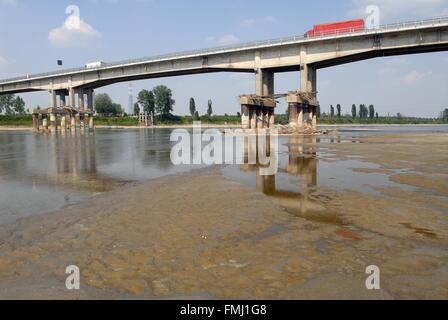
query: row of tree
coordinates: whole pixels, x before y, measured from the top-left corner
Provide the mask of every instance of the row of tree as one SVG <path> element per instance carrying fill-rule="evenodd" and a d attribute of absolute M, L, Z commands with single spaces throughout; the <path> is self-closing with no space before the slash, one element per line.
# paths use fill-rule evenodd
<path fill-rule="evenodd" d="M 139 92 L 138 97 L 138 102 L 134 106 L 134 114 L 139 114 L 140 112 L 144 112 L 150 114 L 153 118 L 156 114 L 164 117 L 170 114 L 174 109 L 175 101 L 172 97 L 172 90 L 164 85 L 154 87 L 151 91 L 145 89 Z"/>
<path fill-rule="evenodd" d="M 377 118 L 378 120 L 379 115 L 375 112 L 375 108 L 373 104 L 368 107 L 364 104 L 359 105 L 359 109 L 354 103 L 352 106 L 351 114 L 353 119 L 357 118 L 358 117 L 361 119 L 372 119 Z M 331 118 L 335 118 L 335 117 L 339 118 L 343 117 L 342 112 L 342 106 L 339 104 L 337 104 L 336 108 L 332 105 L 330 105 L 330 112 L 329 117 Z M 321 117 L 320 110 L 320 108 L 317 113 L 318 113 L 318 117 Z M 323 116 L 327 118 L 327 114 L 324 113 Z"/>
<path fill-rule="evenodd" d="M 196 103 L 194 97 L 190 98 L 189 108 L 191 117 L 195 120 L 199 120 L 200 118 L 199 112 L 196 107 Z M 213 104 L 212 100 L 208 100 L 207 113 L 208 117 L 211 117 L 213 113 Z"/>
<path fill-rule="evenodd" d="M 21 115 L 26 113 L 24 100 L 20 97 L 12 94 L 7 94 L 9 95 L 1 95 L 0 98 L 0 113 L 4 113 L 8 115 L 13 115 L 17 114 Z"/>

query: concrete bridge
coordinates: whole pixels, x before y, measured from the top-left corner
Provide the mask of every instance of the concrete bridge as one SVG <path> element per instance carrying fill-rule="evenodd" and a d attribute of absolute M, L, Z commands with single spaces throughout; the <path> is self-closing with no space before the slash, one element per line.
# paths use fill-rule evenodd
<path fill-rule="evenodd" d="M 448 17 L 435 19 L 386 25 L 376 29 L 320 35 L 310 38 L 300 36 L 256 42 L 233 46 L 222 47 L 104 64 L 95 68 L 88 67 L 31 75 L 10 79 L 0 80 L 0 94 L 46 91 L 50 93 L 50 107 L 53 111 L 60 107 L 91 111 L 93 110 L 93 91 L 97 88 L 120 82 L 174 76 L 218 72 L 243 72 L 255 74 L 255 93 L 241 97 L 243 128 L 256 128 L 272 126 L 275 104 L 274 74 L 279 72 L 300 71 L 300 80 L 287 97 L 289 108 L 291 125 L 301 131 L 308 126 L 315 131 L 317 127 L 316 111 L 317 103 L 317 69 L 379 57 L 443 51 L 448 50 Z M 60 103 L 58 107 L 58 95 Z"/>

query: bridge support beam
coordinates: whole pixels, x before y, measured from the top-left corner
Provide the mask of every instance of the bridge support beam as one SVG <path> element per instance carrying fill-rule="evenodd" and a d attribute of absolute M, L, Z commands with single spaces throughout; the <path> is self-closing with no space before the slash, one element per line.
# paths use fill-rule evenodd
<path fill-rule="evenodd" d="M 263 69 L 258 69 L 256 73 L 256 95 L 259 96 L 264 97 L 268 97 L 274 94 L 275 90 L 274 81 L 274 72 Z"/>
<path fill-rule="evenodd" d="M 50 117 L 50 130 L 52 134 L 56 134 L 57 130 L 56 113 L 55 115 L 54 110 L 51 110 Z"/>
<path fill-rule="evenodd" d="M 274 98 L 269 98 L 259 97 L 255 95 L 244 95 L 240 97 L 242 124 L 242 129 L 255 129 L 272 128 L 274 124 L 274 110 L 276 106 L 276 102 Z"/>
<path fill-rule="evenodd" d="M 76 117 L 75 113 L 71 112 L 70 115 L 70 128 L 72 133 L 75 134 L 76 132 Z"/>
<path fill-rule="evenodd" d="M 312 94 L 304 92 L 290 92 L 287 97 L 287 101 L 289 110 L 289 125 L 292 130 L 297 133 L 317 133 L 317 109 L 319 106 L 319 104 Z"/>
<path fill-rule="evenodd" d="M 66 134 L 66 117 L 65 115 L 61 115 L 61 134 L 64 135 Z"/>
<path fill-rule="evenodd" d="M 91 112 L 88 116 L 88 121 L 89 131 L 93 131 L 94 129 L 94 102 L 93 97 L 94 93 L 93 89 L 88 89 L 87 92 L 87 107 L 90 112 Z"/>
<path fill-rule="evenodd" d="M 32 117 L 33 133 L 38 133 L 39 131 L 39 115 L 35 113 L 34 114 L 33 112 Z"/>
<path fill-rule="evenodd" d="M 46 133 L 48 133 L 48 115 L 46 114 L 42 114 L 43 132 L 44 131 Z"/>

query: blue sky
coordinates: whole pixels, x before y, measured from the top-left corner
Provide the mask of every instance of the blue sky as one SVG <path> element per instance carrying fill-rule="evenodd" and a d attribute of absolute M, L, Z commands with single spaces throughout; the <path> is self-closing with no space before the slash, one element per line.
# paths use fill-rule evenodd
<path fill-rule="evenodd" d="M 9 77 L 57 69 L 56 60 L 63 59 L 65 68 L 81 66 L 88 62 L 101 60 L 106 62 L 220 45 L 301 34 L 317 23 L 362 17 L 364 9 L 369 4 L 378 5 L 381 10 L 381 23 L 387 23 L 448 15 L 448 0 L 392 0 L 298 1 L 232 0 L 224 1 L 202 0 L 79 0 L 65 1 L 43 0 L 0 0 L 0 79 Z M 324 111 L 328 109 L 330 104 L 342 104 L 344 112 L 350 112 L 352 103 L 374 104 L 381 115 L 401 113 L 406 115 L 435 117 L 444 108 L 448 107 L 448 52 L 376 59 L 319 70 L 318 75 L 319 99 Z M 239 108 L 236 96 L 245 93 L 254 93 L 254 75 L 223 73 L 139 81 L 133 83 L 135 93 L 144 88 L 150 89 L 160 83 L 172 87 L 176 101 L 175 114 L 187 114 L 189 97 L 195 96 L 200 113 L 205 113 L 208 99 L 213 99 L 215 112 L 221 114 L 235 114 Z M 298 89 L 299 73 L 276 74 L 276 94 Z M 66 9 L 70 5 L 79 6 L 82 23 L 82 32 L 75 34 L 63 26 L 67 18 Z M 126 109 L 128 104 L 128 83 L 122 83 L 99 89 L 96 92 L 107 92 Z M 22 94 L 29 107 L 48 105 L 47 93 Z M 286 107 L 282 103 L 277 112 L 284 112 Z"/>

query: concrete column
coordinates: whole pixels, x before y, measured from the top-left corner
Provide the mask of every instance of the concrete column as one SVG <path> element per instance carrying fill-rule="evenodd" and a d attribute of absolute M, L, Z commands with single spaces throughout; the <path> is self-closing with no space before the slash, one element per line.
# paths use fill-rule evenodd
<path fill-rule="evenodd" d="M 76 117 L 74 113 L 70 113 L 70 126 L 71 130 L 73 133 L 76 132 Z"/>
<path fill-rule="evenodd" d="M 316 69 L 311 66 L 307 64 L 305 64 L 301 66 L 301 73 L 300 71 L 301 82 L 300 87 L 302 92 L 307 92 L 312 93 L 316 98 L 317 94 L 317 74 Z"/>
<path fill-rule="evenodd" d="M 92 131 L 94 130 L 94 118 L 93 114 L 90 114 L 89 117 L 89 130 Z"/>
<path fill-rule="evenodd" d="M 55 90 L 51 90 L 50 93 L 50 108 L 55 108 L 57 107 L 56 92 Z"/>
<path fill-rule="evenodd" d="M 267 107 L 264 107 L 263 110 L 263 118 L 264 126 L 265 128 L 269 128 L 269 111 Z"/>
<path fill-rule="evenodd" d="M 51 133 L 54 134 L 55 134 L 57 130 L 56 115 L 53 111 L 50 115 L 50 125 Z"/>
<path fill-rule="evenodd" d="M 65 134 L 66 130 L 66 117 L 67 116 L 63 115 L 61 117 L 61 133 L 64 134 Z"/>
<path fill-rule="evenodd" d="M 69 107 L 74 108 L 76 108 L 75 95 L 74 89 L 73 88 L 69 88 Z"/>
<path fill-rule="evenodd" d="M 243 130 L 250 129 L 250 106 L 246 105 L 242 105 L 241 108 L 241 114 L 242 128 Z"/>
<path fill-rule="evenodd" d="M 303 109 L 305 109 L 303 104 L 298 104 L 297 121 L 297 127 L 301 130 L 305 129 L 304 128 L 305 110 Z"/>
<path fill-rule="evenodd" d="M 253 106 L 250 106 L 250 129 L 256 129 L 257 127 L 257 107 Z"/>
<path fill-rule="evenodd" d="M 60 95 L 59 93 L 60 101 L 60 106 L 61 108 L 65 108 L 66 106 L 66 97 L 65 93 L 61 93 Z"/>
<path fill-rule="evenodd" d="M 80 114 L 79 117 L 80 126 L 80 130 L 83 131 L 85 130 L 85 116 L 84 114 Z"/>
<path fill-rule="evenodd" d="M 258 106 L 257 108 L 256 106 L 256 115 L 257 129 L 262 129 L 264 128 L 263 113 L 263 107 Z"/>
<path fill-rule="evenodd" d="M 47 114 L 43 114 L 42 116 L 43 128 L 44 132 L 48 132 L 48 116 Z"/>
<path fill-rule="evenodd" d="M 33 113 L 32 116 L 33 131 L 34 133 L 38 133 L 39 132 L 38 115 L 38 114 Z"/>
<path fill-rule="evenodd" d="M 274 94 L 274 74 L 272 71 L 262 70 L 264 69 L 259 69 L 256 74 L 256 95 L 258 96 L 262 96 L 266 97 Z"/>
<path fill-rule="evenodd" d="M 317 118 L 317 107 L 313 106 L 312 109 L 312 128 L 314 133 L 318 131 Z"/>
<path fill-rule="evenodd" d="M 94 103 L 93 96 L 94 92 L 93 89 L 88 89 L 87 92 L 87 108 L 92 111 L 94 110 Z"/>
<path fill-rule="evenodd" d="M 297 125 L 297 117 L 298 107 L 296 103 L 289 103 L 289 126 L 293 128 L 295 128 Z"/>
<path fill-rule="evenodd" d="M 270 108 L 268 113 L 269 121 L 269 128 L 274 128 L 275 124 L 275 112 L 274 108 Z"/>
<path fill-rule="evenodd" d="M 80 110 L 85 110 L 84 97 L 84 93 L 83 89 L 79 89 L 78 92 L 78 106 Z"/>

